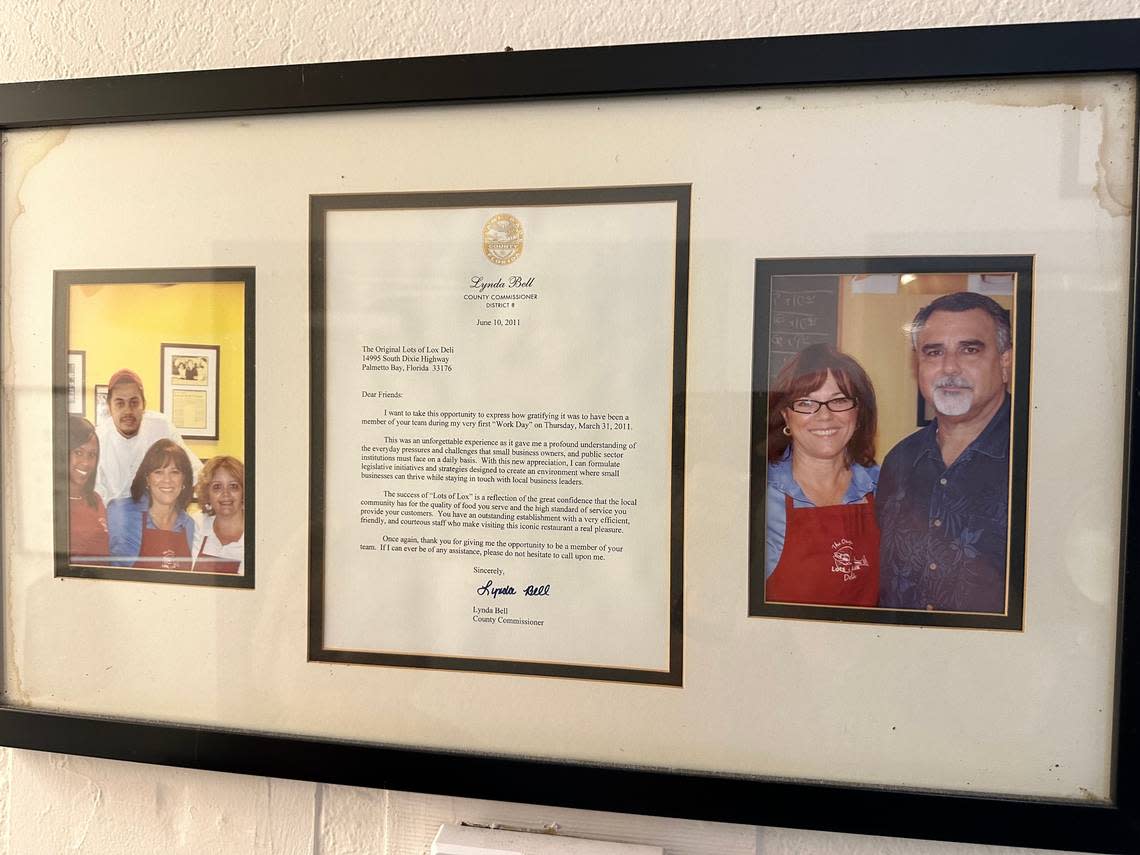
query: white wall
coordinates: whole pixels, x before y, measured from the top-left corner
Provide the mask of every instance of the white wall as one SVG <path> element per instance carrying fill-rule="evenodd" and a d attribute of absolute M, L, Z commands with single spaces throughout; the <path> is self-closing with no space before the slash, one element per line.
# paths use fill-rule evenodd
<path fill-rule="evenodd" d="M 1137 0 L 770 0 L 764 3 L 735 0 L 579 0 L 573 3 L 539 0 L 523 4 L 475 0 L 408 0 L 402 3 L 371 0 L 216 0 L 212 3 L 165 0 L 4 0 L 0 48 L 0 82 L 207 68 L 479 52 L 611 44 L 945 26 L 1134 17 L 1140 13 Z"/>
<path fill-rule="evenodd" d="M 590 45 L 844 31 L 1140 16 L 1140 0 L 773 0 L 764 4 L 729 0 L 632 0 L 624 5 L 607 0 L 536 0 L 524 5 L 475 0 L 465 2 L 334 0 L 216 0 L 212 3 L 163 0 L 4 0 L 0 37 L 0 82 L 237 66 Z M 539 827 L 556 821 L 566 831 L 611 839 L 662 845 L 673 855 L 791 855 L 795 853 L 905 853 L 959 855 L 1016 851 L 1010 849 L 735 826 L 453 799 L 191 771 L 21 751 L 0 753 L 0 853 L 35 855 L 42 853 L 225 853 L 341 855 L 352 853 L 419 855 L 440 821 L 463 820 Z"/>

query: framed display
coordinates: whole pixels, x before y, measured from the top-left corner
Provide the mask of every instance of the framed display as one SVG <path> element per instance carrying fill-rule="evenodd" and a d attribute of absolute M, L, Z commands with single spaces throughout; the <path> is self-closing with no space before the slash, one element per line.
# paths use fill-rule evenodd
<path fill-rule="evenodd" d="M 95 384 L 94 389 L 94 426 L 98 427 L 108 421 L 110 417 L 108 405 L 108 388 L 106 384 Z"/>
<path fill-rule="evenodd" d="M 1140 21 L 1118 21 L 578 49 L 0 85 L 2 548 L 4 632 L 0 742 L 11 746 L 337 783 L 754 824 L 1108 852 L 1140 850 L 1137 748 L 1137 547 L 1136 143 Z M 169 425 L 148 464 L 125 453 L 146 424 Z"/>
<path fill-rule="evenodd" d="M 1018 630 L 1023 627 L 1033 257 L 985 256 L 759 260 L 756 267 L 753 373 L 750 615 Z M 916 393 L 932 415 L 914 429 L 912 402 Z M 838 503 L 825 498 L 832 487 L 844 494 Z"/>
<path fill-rule="evenodd" d="M 191 345 L 162 343 L 161 348 L 162 410 L 169 413 L 172 423 L 184 438 L 218 440 L 219 368 L 220 347 L 216 345 Z"/>
<path fill-rule="evenodd" d="M 53 406 L 55 576 L 253 588 L 253 413 L 247 410 L 252 388 L 254 273 L 252 268 L 60 270 L 54 271 L 54 355 L 61 371 L 65 355 L 69 390 L 73 377 L 74 343 L 82 343 L 96 375 L 108 381 L 95 388 L 95 424 L 70 410 L 70 400 L 59 396 Z M 222 344 L 208 346 L 159 344 L 165 336 L 208 335 Z M 242 369 L 221 384 L 218 369 L 223 348 Z M 163 356 L 157 374 L 147 356 L 157 347 Z M 220 421 L 218 401 L 224 384 L 225 419 Z M 153 408 L 154 392 L 158 386 L 161 406 Z"/>
<path fill-rule="evenodd" d="M 690 187 L 683 185 L 311 197 L 313 424 L 310 464 L 313 515 L 310 586 L 310 660 L 526 674 L 682 686 L 682 620 L 685 373 Z M 423 234 L 433 235 L 434 252 L 405 252 Z M 412 622 L 401 619 L 427 601 L 437 604 Z M 624 287 L 613 289 L 613 271 L 622 271 Z M 592 307 L 601 300 L 610 308 L 600 316 Z"/>
<path fill-rule="evenodd" d="M 85 379 L 85 351 L 67 351 L 67 413 L 83 416 L 86 412 L 85 405 L 86 392 Z"/>
<path fill-rule="evenodd" d="M 915 420 L 916 427 L 924 427 L 930 424 L 935 418 L 935 411 L 929 402 L 920 393 L 916 393 Z"/>

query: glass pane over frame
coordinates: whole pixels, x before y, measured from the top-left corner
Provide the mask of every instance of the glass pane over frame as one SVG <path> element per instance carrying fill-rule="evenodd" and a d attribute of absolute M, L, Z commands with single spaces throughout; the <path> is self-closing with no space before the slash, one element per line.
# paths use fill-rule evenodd
<path fill-rule="evenodd" d="M 5 400 L 6 700 L 11 706 L 509 755 L 720 773 L 1077 800 L 1110 800 L 1127 349 L 1135 88 L 1130 77 L 1097 77 L 735 93 L 181 122 L 8 132 L 4 148 L 6 351 Z M 335 194 L 594 188 L 691 185 L 685 412 L 681 431 L 660 413 L 631 432 L 684 440 L 683 506 L 658 508 L 657 531 L 684 512 L 683 679 L 675 686 L 430 668 L 309 662 L 309 491 L 362 488 L 328 482 L 319 461 L 310 469 L 309 397 L 323 356 L 310 350 L 310 197 Z M 1016 256 L 1034 259 L 1026 485 L 1024 625 L 1016 630 L 782 619 L 748 615 L 754 269 L 758 259 Z M 63 579 L 54 577 L 52 459 L 55 271 L 193 268 L 256 269 L 255 444 L 273 459 L 257 468 L 256 587 L 154 585 L 145 579 Z M 622 277 L 576 279 L 563 265 L 539 273 L 579 292 L 582 305 L 605 318 Z M 458 244 L 428 233 L 403 249 L 447 270 L 466 271 Z M 364 411 L 358 398 L 343 393 L 325 404 L 326 443 Z M 1070 424 L 1076 390 L 1104 405 L 1095 442 Z M 570 641 L 597 632 L 597 616 L 558 628 Z M 87 385 L 106 383 L 88 346 Z M 510 129 L 506 137 L 470 133 L 488 124 Z M 550 388 L 551 409 L 567 410 Z"/>

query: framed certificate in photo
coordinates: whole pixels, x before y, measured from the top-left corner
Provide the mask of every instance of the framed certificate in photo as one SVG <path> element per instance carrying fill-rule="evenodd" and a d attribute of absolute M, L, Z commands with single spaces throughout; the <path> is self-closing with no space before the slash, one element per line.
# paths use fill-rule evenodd
<path fill-rule="evenodd" d="M 183 437 L 218 440 L 219 368 L 220 347 L 216 345 L 188 345 L 163 343 L 161 347 L 162 357 L 162 373 L 163 411 L 169 411 L 174 425 Z"/>
<path fill-rule="evenodd" d="M 0 743 L 18 747 L 342 784 L 753 824 L 1122 853 L 1140 851 L 1140 625 L 1138 524 L 1136 143 L 1140 21 L 1117 21 L 594 48 L 0 85 L 2 551 L 4 632 Z"/>
<path fill-rule="evenodd" d="M 85 370 L 86 354 L 82 351 L 69 351 L 67 355 L 67 405 L 69 414 L 85 415 Z"/>

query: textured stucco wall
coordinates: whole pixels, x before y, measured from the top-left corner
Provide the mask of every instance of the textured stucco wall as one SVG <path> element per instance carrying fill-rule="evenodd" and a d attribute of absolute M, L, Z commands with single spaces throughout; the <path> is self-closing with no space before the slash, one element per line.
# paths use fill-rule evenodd
<path fill-rule="evenodd" d="M 218 0 L 212 3 L 186 0 L 4 0 L 0 45 L 0 82 L 172 70 L 493 51 L 626 43 L 926 27 L 1132 17 L 1140 13 L 1137 0 L 770 0 L 764 3 L 735 0 L 628 0 L 581 0 L 575 3 L 540 0 L 523 5 L 487 0 L 411 0 L 401 3 L 372 0 Z"/>
<path fill-rule="evenodd" d="M 928 0 L 773 0 L 765 4 L 728 0 L 637 0 L 630 2 L 536 0 L 524 7 L 485 1 L 391 3 L 358 0 L 217 0 L 213 3 L 166 0 L 5 0 L 0 38 L 0 82 L 188 69 L 536 48 L 766 35 L 1139 16 L 1140 0 Z M 1015 850 L 712 824 L 441 798 L 225 775 L 34 753 L 0 752 L 0 852 L 22 855 L 45 853 L 275 853 L 416 855 L 423 852 L 439 821 L 465 820 L 539 826 L 553 821 L 578 834 L 661 845 L 674 855 L 792 855 L 796 853 L 975 855 Z"/>

